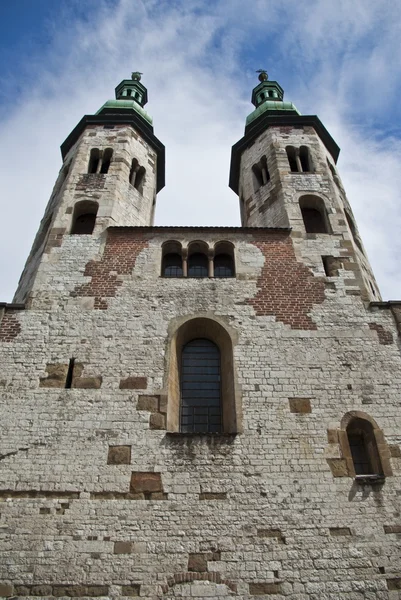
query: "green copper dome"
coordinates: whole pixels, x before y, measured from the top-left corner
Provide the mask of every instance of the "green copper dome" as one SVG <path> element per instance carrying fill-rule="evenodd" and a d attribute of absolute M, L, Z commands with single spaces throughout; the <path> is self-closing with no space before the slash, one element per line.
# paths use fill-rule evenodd
<path fill-rule="evenodd" d="M 301 114 L 292 102 L 283 102 L 284 91 L 276 81 L 269 81 L 266 71 L 260 69 L 259 74 L 259 79 L 260 83 L 253 89 L 251 100 L 255 107 L 255 110 L 247 116 L 246 121 L 247 126 L 264 113 L 278 115 L 282 113 L 288 114 L 291 113 L 299 115 Z"/>
<path fill-rule="evenodd" d="M 111 109 L 134 110 L 144 119 L 151 125 L 153 124 L 153 119 L 135 100 L 131 99 L 110 99 L 98 110 L 96 114 L 100 114 L 104 109 Z"/>

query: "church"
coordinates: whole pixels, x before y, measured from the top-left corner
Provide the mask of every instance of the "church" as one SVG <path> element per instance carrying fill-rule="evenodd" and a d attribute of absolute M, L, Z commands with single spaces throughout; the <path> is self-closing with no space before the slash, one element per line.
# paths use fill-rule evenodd
<path fill-rule="evenodd" d="M 232 146 L 229 186 L 238 196 L 242 227 L 193 227 L 153 226 L 157 194 L 165 185 L 165 146 L 155 135 L 151 116 L 145 110 L 148 93 L 137 72 L 117 86 L 114 99 L 106 101 L 95 115 L 85 115 L 61 145 L 62 165 L 12 303 L 0 303 L 1 400 L 0 485 L 0 598 L 198 599 L 220 598 L 288 600 L 395 600 L 401 598 L 401 301 L 383 302 L 336 165 L 340 149 L 317 115 L 302 115 L 293 103 L 285 100 L 283 88 L 262 70 L 252 94 L 253 110 L 246 119 L 244 136 Z"/>

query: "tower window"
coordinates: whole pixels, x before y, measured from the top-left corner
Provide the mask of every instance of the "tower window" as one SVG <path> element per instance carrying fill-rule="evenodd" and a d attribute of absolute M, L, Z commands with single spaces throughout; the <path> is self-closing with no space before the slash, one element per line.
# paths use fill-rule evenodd
<path fill-rule="evenodd" d="M 99 164 L 100 160 L 100 152 L 98 148 L 92 148 L 91 153 L 90 151 L 90 156 L 88 168 L 88 173 L 97 173 L 98 171 Z"/>
<path fill-rule="evenodd" d="M 308 147 L 302 145 L 299 149 L 299 156 L 301 164 L 302 170 L 304 172 L 310 172 L 312 171 L 311 166 L 310 156 Z"/>
<path fill-rule="evenodd" d="M 291 172 L 297 172 L 299 171 L 297 162 L 296 157 L 296 151 L 294 147 L 292 146 L 287 146 L 286 149 L 288 161 L 290 166 Z"/>
<path fill-rule="evenodd" d="M 113 153 L 113 150 L 110 148 L 106 148 L 103 152 L 101 170 L 100 168 L 100 173 L 105 174 L 107 174 L 109 169 Z"/>
<path fill-rule="evenodd" d="M 74 374 L 75 358 L 71 358 L 69 362 L 65 385 L 65 388 L 69 389 L 73 387 L 72 386 Z"/>
<path fill-rule="evenodd" d="M 206 255 L 200 252 L 195 252 L 189 256 L 188 263 L 188 276 L 195 278 L 203 278 L 208 277 L 208 259 Z"/>
<path fill-rule="evenodd" d="M 132 90 L 131 89 L 127 89 L 127 95 L 128 97 L 132 95 Z"/>
<path fill-rule="evenodd" d="M 302 196 L 299 202 L 306 232 L 309 233 L 330 233 L 330 227 L 324 203 L 322 199 L 315 196 Z"/>
<path fill-rule="evenodd" d="M 137 189 L 139 193 L 143 194 L 143 188 L 145 179 L 145 175 L 146 171 L 144 167 L 139 165 L 138 161 L 135 157 L 132 161 L 131 166 L 129 178 L 130 184 Z"/>
<path fill-rule="evenodd" d="M 270 176 L 267 165 L 267 161 L 266 156 L 263 156 L 259 162 L 253 165 L 252 170 L 253 173 L 254 189 L 256 191 L 262 186 L 266 184 L 270 180 Z"/>
<path fill-rule="evenodd" d="M 181 373 L 181 431 L 185 433 L 220 433 L 222 428 L 221 408 L 220 361 L 220 352 L 218 347 L 208 339 L 194 339 L 185 345 L 182 350 Z"/>
<path fill-rule="evenodd" d="M 74 209 L 73 222 L 71 230 L 71 234 L 80 235 L 84 234 L 89 235 L 93 233 L 98 209 L 98 203 L 91 201 L 83 201 L 76 203 Z"/>

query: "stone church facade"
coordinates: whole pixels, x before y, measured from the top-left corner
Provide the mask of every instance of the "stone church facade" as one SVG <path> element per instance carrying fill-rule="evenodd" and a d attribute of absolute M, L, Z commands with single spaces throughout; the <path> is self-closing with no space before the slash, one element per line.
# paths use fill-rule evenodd
<path fill-rule="evenodd" d="M 63 164 L 12 303 L 0 305 L 1 396 L 0 493 L 0 598 L 126 598 L 137 596 L 148 599 L 199 598 L 348 600 L 401 598 L 401 302 L 382 301 L 337 169 L 338 146 L 316 116 L 302 116 L 292 103 L 283 101 L 283 89 L 263 72 L 251 98 L 256 108 L 247 119 L 244 137 L 232 149 L 230 186 L 239 196 L 242 227 L 154 227 L 156 194 L 164 185 L 164 145 L 154 136 L 152 121 L 144 109 L 148 94 L 137 73 L 116 88 L 116 99 L 106 102 L 96 115 L 85 116 L 62 145 Z"/>

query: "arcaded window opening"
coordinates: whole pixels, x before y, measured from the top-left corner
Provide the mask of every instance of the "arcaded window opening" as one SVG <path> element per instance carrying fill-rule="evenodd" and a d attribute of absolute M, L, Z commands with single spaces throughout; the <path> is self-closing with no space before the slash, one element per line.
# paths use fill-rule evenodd
<path fill-rule="evenodd" d="M 361 243 L 358 232 L 357 232 L 355 224 L 350 214 L 345 209 L 345 214 L 348 225 L 352 235 L 352 238 L 354 242 L 360 251 L 362 254 L 363 252 L 362 243 Z"/>
<path fill-rule="evenodd" d="M 348 475 L 352 477 L 375 476 L 384 477 L 393 475 L 390 460 L 390 452 L 382 431 L 372 417 L 360 411 L 352 411 L 343 417 L 339 434 L 339 441 L 342 455 L 346 462 Z"/>
<path fill-rule="evenodd" d="M 191 278 L 205 278 L 212 275 L 210 272 L 209 264 L 208 251 L 208 247 L 206 243 L 197 241 L 190 244 L 188 250 L 188 271 L 187 275 Z"/>
<path fill-rule="evenodd" d="M 183 276 L 182 257 L 179 253 L 167 253 L 163 258 L 162 275 L 167 278 L 181 277 Z"/>
<path fill-rule="evenodd" d="M 233 344 L 230 334 L 222 325 L 212 319 L 204 318 L 194 318 L 186 321 L 174 332 L 170 339 L 168 354 L 168 371 L 166 379 L 168 387 L 167 427 L 168 431 L 179 432 L 184 424 L 180 417 L 185 415 L 181 410 L 183 363 L 184 348 L 192 341 L 207 340 L 217 348 L 220 356 L 220 392 L 221 420 L 219 425 L 216 418 L 212 424 L 211 417 L 217 417 L 217 405 L 215 401 L 216 393 L 212 401 L 204 403 L 215 408 L 207 417 L 211 426 L 216 434 L 217 424 L 221 433 L 236 433 L 240 431 L 242 419 L 239 395 L 236 388 L 233 349 Z M 189 359 L 199 368 L 199 372 L 206 375 L 210 365 L 214 372 L 210 373 L 210 383 L 215 393 L 216 389 L 215 373 L 216 365 L 214 358 L 210 358 L 214 365 L 200 364 L 197 360 Z M 198 390 L 198 397 L 202 399 L 204 390 L 209 390 L 206 379 Z M 197 382 L 192 382 L 192 389 L 197 390 Z M 199 423 L 198 433 L 204 423 Z M 185 426 L 193 426 L 185 422 Z M 197 406 L 195 399 L 193 407 Z M 205 433 L 213 430 L 209 428 Z"/>
<path fill-rule="evenodd" d="M 217 345 L 208 339 L 194 339 L 183 346 L 181 361 L 181 396 L 180 419 L 180 431 L 184 433 L 220 433 L 222 420 L 221 409 L 221 380 L 220 351 Z"/>
<path fill-rule="evenodd" d="M 130 183 L 133 187 L 137 189 L 140 194 L 143 194 L 143 189 L 145 178 L 146 170 L 143 166 L 139 165 L 138 161 L 135 157 L 132 161 L 131 166 L 129 178 Z"/>
<path fill-rule="evenodd" d="M 267 161 L 266 156 L 263 156 L 258 163 L 254 164 L 252 168 L 253 178 L 254 191 L 256 191 L 270 180 L 270 176 L 267 165 Z"/>
<path fill-rule="evenodd" d="M 113 151 L 111 148 L 107 148 L 103 151 L 102 158 L 102 162 L 101 166 L 100 173 L 105 174 L 107 174 L 109 170 L 110 165 L 113 153 Z"/>
<path fill-rule="evenodd" d="M 291 172 L 297 172 L 299 171 L 298 164 L 296 158 L 296 149 L 292 146 L 287 146 L 286 148 L 287 156 Z"/>
<path fill-rule="evenodd" d="M 235 275 L 234 246 L 229 242 L 220 242 L 215 245 L 214 251 L 213 268 L 214 266 L 213 273 L 214 277 L 217 278 L 234 277 Z"/>
<path fill-rule="evenodd" d="M 331 233 L 331 230 L 324 202 L 321 198 L 314 196 L 302 196 L 299 201 L 302 216 L 306 232 L 309 233 Z"/>
<path fill-rule="evenodd" d="M 103 152 L 97 148 L 92 148 L 90 154 L 88 166 L 88 173 L 93 174 L 100 173 L 107 174 L 109 169 L 113 154 L 113 148 L 106 148 Z"/>
<path fill-rule="evenodd" d="M 311 164 L 310 153 L 308 147 L 302 145 L 299 149 L 299 156 L 301 164 L 302 170 L 304 172 L 310 172 L 312 171 Z"/>
<path fill-rule="evenodd" d="M 97 173 L 98 171 L 99 166 L 100 162 L 100 150 L 97 148 L 92 148 L 90 153 L 90 157 L 88 167 L 88 173 L 93 174 Z"/>
<path fill-rule="evenodd" d="M 91 201 L 82 201 L 75 204 L 71 230 L 71 234 L 76 235 L 88 235 L 92 234 L 94 229 L 99 205 L 95 202 Z"/>

